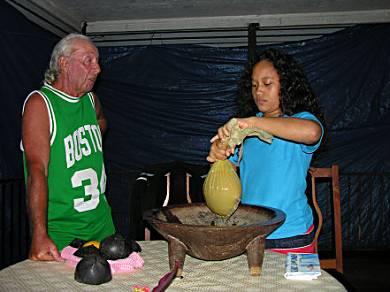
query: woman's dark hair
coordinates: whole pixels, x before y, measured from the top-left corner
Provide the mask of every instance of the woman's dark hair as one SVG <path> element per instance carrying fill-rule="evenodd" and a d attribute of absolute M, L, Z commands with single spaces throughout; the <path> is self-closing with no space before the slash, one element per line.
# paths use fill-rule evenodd
<path fill-rule="evenodd" d="M 253 67 L 259 62 L 265 60 L 271 62 L 279 75 L 280 83 L 280 97 L 281 109 L 283 113 L 290 116 L 299 112 L 308 111 L 317 117 L 324 126 L 324 119 L 315 95 L 312 90 L 303 70 L 301 66 L 290 56 L 276 49 L 267 49 L 257 56 L 254 63 L 249 65 L 244 72 L 239 83 L 239 89 L 237 103 L 238 106 L 237 117 L 246 117 L 255 115 L 258 111 L 257 107 L 252 96 L 252 82 L 251 78 Z"/>

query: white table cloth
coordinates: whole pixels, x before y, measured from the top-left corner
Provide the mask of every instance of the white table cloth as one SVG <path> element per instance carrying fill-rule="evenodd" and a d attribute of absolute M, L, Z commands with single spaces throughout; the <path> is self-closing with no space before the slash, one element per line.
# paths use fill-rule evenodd
<path fill-rule="evenodd" d="M 318 279 L 310 281 L 298 281 L 285 279 L 283 275 L 285 270 L 285 255 L 266 251 L 265 253 L 261 277 L 250 276 L 246 254 L 222 261 L 204 261 L 186 255 L 183 271 L 183 278 L 175 278 L 166 291 L 277 291 L 281 292 L 296 291 L 346 291 L 343 285 L 324 270 Z M 97 286 L 78 283 L 74 279 L 74 269 L 65 263 L 53 262 L 39 262 L 27 260 L 15 264 L 0 271 L 0 291 L 131 291 L 132 285 L 147 286 L 152 290 L 162 276 L 169 271 L 167 241 L 139 241 L 143 250 L 140 254 L 145 261 L 144 268 L 131 273 L 121 274 L 115 274 L 110 282 Z"/>

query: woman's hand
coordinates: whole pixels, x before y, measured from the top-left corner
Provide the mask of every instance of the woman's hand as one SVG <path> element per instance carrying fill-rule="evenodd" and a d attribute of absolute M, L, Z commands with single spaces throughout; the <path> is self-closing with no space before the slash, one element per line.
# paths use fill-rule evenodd
<path fill-rule="evenodd" d="M 209 141 L 212 143 L 209 154 L 207 158 L 208 161 L 213 163 L 217 160 L 224 160 L 232 154 L 234 153 L 235 145 L 229 148 L 228 147 L 228 141 L 231 136 L 231 132 L 232 130 L 229 124 L 229 122 L 228 122 L 218 129 L 218 133 Z M 245 122 L 242 126 L 244 127 L 246 126 Z"/>
<path fill-rule="evenodd" d="M 252 128 L 256 127 L 256 123 L 259 119 L 258 117 L 252 116 L 254 117 L 240 118 L 236 118 L 238 124 L 240 129 Z"/>
<path fill-rule="evenodd" d="M 217 160 L 224 160 L 233 153 L 234 153 L 234 148 L 232 149 L 228 149 L 228 145 L 227 144 L 228 140 L 231 135 L 231 128 L 229 127 L 229 123 L 227 123 L 218 129 L 218 133 L 209 141 L 212 143 L 209 154 L 207 158 L 208 161 L 213 163 Z"/>
<path fill-rule="evenodd" d="M 213 139 L 211 139 L 212 144 L 211 145 L 209 153 L 206 159 L 210 162 L 213 163 L 218 160 L 223 160 L 227 159 L 228 155 L 227 154 L 227 145 L 224 144 L 222 140 L 218 138 L 214 139 L 214 136 Z"/>
<path fill-rule="evenodd" d="M 214 162 L 216 157 L 217 160 L 223 160 L 217 155 L 222 155 L 222 150 L 224 150 L 224 159 L 235 153 L 234 152 L 237 145 L 232 145 L 232 143 L 228 149 L 228 141 L 231 136 L 231 132 L 232 130 L 230 125 L 230 121 L 218 129 L 218 133 L 210 141 L 212 144 L 209 155 L 207 161 Z M 248 118 L 236 118 L 240 129 L 245 129 L 249 127 L 254 127 L 255 120 L 258 118 L 254 117 L 250 117 Z M 215 144 L 214 144 L 215 141 L 220 141 Z"/>

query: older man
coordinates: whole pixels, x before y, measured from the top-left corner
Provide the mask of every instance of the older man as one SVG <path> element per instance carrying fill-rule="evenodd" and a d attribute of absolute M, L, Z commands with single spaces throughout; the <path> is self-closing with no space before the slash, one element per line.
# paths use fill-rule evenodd
<path fill-rule="evenodd" d="M 27 184 L 29 219 L 32 235 L 30 258 L 34 260 L 60 260 L 59 251 L 75 238 L 87 240 L 100 240 L 115 232 L 110 209 L 105 196 L 106 176 L 104 166 L 102 147 L 102 135 L 106 128 L 106 121 L 97 96 L 91 92 L 100 70 L 98 62 L 98 51 L 88 37 L 76 34 L 70 34 L 62 39 L 55 47 L 52 53 L 49 68 L 46 72 L 44 86 L 39 90 L 32 92 L 26 99 L 23 111 L 22 134 L 22 143 L 24 151 L 25 173 Z"/>

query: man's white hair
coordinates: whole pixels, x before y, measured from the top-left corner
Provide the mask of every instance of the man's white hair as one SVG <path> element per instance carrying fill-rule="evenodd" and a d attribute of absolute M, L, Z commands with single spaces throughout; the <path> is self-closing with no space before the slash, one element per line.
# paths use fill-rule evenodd
<path fill-rule="evenodd" d="M 54 83 L 57 79 L 60 73 L 60 70 L 58 62 L 61 56 L 68 56 L 71 54 L 73 47 L 72 45 L 74 40 L 78 40 L 79 39 L 88 41 L 92 43 L 89 37 L 80 34 L 72 33 L 66 36 L 59 41 L 55 46 L 52 52 L 51 59 L 50 58 L 49 68 L 45 71 L 44 82 L 50 84 Z"/>

